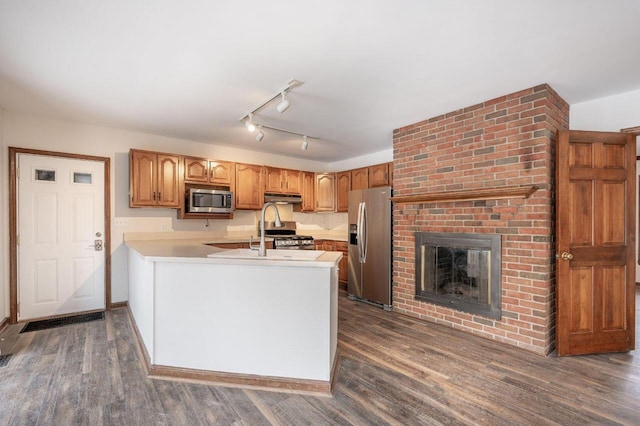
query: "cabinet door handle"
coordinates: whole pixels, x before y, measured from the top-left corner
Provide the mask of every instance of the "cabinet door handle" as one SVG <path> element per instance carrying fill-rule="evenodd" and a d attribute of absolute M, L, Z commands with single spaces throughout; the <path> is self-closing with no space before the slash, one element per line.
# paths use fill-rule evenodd
<path fill-rule="evenodd" d="M 153 201 L 156 201 L 156 193 L 154 190 L 153 195 Z"/>
<path fill-rule="evenodd" d="M 161 192 L 158 192 L 158 201 L 162 201 Z"/>

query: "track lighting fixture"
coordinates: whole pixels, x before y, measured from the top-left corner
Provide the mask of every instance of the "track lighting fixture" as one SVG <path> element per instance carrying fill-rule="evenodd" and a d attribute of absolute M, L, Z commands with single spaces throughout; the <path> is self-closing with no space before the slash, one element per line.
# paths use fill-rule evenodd
<path fill-rule="evenodd" d="M 253 114 L 259 111 L 267 105 L 281 96 L 281 100 L 276 107 L 276 110 L 280 113 L 282 113 L 288 109 L 290 105 L 289 100 L 285 98 L 287 93 L 294 88 L 303 84 L 304 82 L 292 79 L 288 82 L 287 86 L 267 100 L 240 118 L 240 121 L 243 121 L 248 131 L 253 133 L 258 127 L 258 131 L 256 135 L 256 141 L 261 142 L 265 136 L 263 130 L 264 129 L 268 129 L 303 137 L 301 149 L 306 151 L 309 143 L 307 139 L 318 139 L 303 134 L 269 126 L 262 124 L 256 124 L 253 120 Z"/>
<path fill-rule="evenodd" d="M 253 114 L 249 112 L 248 116 L 249 117 L 245 119 L 245 125 L 248 131 L 251 132 L 255 131 L 256 127 L 253 123 Z"/>
<path fill-rule="evenodd" d="M 303 141 L 302 142 L 301 149 L 306 151 L 308 147 L 309 143 L 309 139 L 319 139 L 316 137 L 308 136 L 303 134 L 283 129 L 270 126 L 263 124 L 259 124 L 253 123 L 258 128 L 258 132 L 256 135 L 256 141 L 261 142 L 264 137 L 264 129 L 274 130 L 275 131 L 285 133 L 296 136 L 302 137 Z"/>
<path fill-rule="evenodd" d="M 286 98 L 286 94 L 291 90 L 296 87 L 301 86 L 304 82 L 294 79 L 290 79 L 287 84 L 287 86 L 261 104 L 256 107 L 252 110 L 240 118 L 240 121 L 244 121 L 248 129 L 247 119 L 250 123 L 252 120 L 252 115 L 261 110 L 273 101 L 280 97 L 282 98 L 281 102 L 277 105 L 276 109 L 281 113 L 283 112 L 290 106 L 290 102 Z"/>
<path fill-rule="evenodd" d="M 282 91 L 281 93 L 282 97 L 282 101 L 278 104 L 276 108 L 279 113 L 283 113 L 284 112 L 289 108 L 290 104 L 290 103 L 285 97 L 285 91 Z"/>

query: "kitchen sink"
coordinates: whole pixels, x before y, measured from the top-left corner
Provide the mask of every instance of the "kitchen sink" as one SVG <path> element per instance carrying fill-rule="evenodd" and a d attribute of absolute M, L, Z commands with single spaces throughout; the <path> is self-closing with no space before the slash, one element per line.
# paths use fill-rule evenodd
<path fill-rule="evenodd" d="M 326 252 L 319 250 L 281 250 L 267 249 L 267 257 L 258 257 L 258 250 L 244 249 L 233 249 L 214 253 L 208 255 L 208 257 L 215 258 L 253 259 L 272 260 L 293 260 L 306 261 L 315 260 Z"/>

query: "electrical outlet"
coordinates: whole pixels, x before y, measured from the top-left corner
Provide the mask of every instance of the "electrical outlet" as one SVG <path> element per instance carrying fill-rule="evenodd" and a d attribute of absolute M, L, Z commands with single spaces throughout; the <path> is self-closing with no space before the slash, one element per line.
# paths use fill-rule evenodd
<path fill-rule="evenodd" d="M 115 226 L 127 226 L 128 224 L 128 219 L 126 218 L 115 218 L 115 222 L 114 220 Z"/>

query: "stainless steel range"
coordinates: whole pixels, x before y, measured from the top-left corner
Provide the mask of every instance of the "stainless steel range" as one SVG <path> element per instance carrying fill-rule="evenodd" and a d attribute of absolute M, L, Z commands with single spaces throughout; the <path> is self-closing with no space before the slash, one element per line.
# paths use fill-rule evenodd
<path fill-rule="evenodd" d="M 274 242 L 274 249 L 303 250 L 311 250 L 315 249 L 315 244 L 312 236 L 300 235 L 296 234 L 296 221 L 283 221 L 281 227 L 275 227 L 275 222 L 267 222 L 265 226 L 265 237 L 272 237 Z"/>

